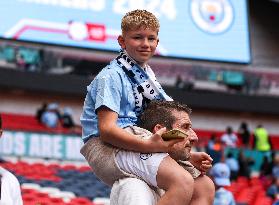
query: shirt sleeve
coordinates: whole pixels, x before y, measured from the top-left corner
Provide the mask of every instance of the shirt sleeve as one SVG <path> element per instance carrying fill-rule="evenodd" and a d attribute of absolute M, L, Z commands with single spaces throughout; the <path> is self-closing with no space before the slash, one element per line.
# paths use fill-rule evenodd
<path fill-rule="evenodd" d="M 119 113 L 120 109 L 120 105 L 122 92 L 123 85 L 122 84 L 121 78 L 118 74 L 117 72 L 108 72 L 108 73 L 101 76 L 97 79 L 95 89 L 95 97 L 96 101 L 95 106 L 95 111 L 102 106 L 106 106 L 107 107 L 113 111 Z"/>
<path fill-rule="evenodd" d="M 16 177 L 10 173 L 9 180 L 11 183 L 11 188 L 12 188 L 11 192 L 12 196 L 13 204 L 19 205 L 23 205 L 23 202 L 21 192 L 20 185 Z"/>

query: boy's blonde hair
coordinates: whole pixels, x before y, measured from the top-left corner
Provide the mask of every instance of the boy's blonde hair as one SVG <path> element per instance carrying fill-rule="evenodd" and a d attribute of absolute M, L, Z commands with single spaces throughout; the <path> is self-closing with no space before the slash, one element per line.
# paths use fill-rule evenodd
<path fill-rule="evenodd" d="M 123 35 L 128 31 L 134 30 L 138 29 L 142 27 L 145 29 L 149 29 L 156 30 L 158 33 L 160 26 L 159 21 L 155 16 L 154 14 L 145 10 L 141 10 L 137 9 L 129 12 L 122 18 L 121 26 L 122 34 Z"/>

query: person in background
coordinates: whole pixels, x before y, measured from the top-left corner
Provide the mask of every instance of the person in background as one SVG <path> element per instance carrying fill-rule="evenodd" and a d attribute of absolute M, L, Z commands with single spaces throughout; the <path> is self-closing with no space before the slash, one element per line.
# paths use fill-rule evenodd
<path fill-rule="evenodd" d="M 71 128 L 75 127 L 75 123 L 74 123 L 72 115 L 73 113 L 72 109 L 69 107 L 65 107 L 63 110 L 63 112 L 61 116 L 61 121 L 62 127 L 67 128 Z"/>
<path fill-rule="evenodd" d="M 268 152 L 272 150 L 272 144 L 267 131 L 261 124 L 259 124 L 254 131 L 254 149 L 258 151 L 264 152 Z"/>
<path fill-rule="evenodd" d="M 28 65 L 25 60 L 23 55 L 19 52 L 19 50 L 16 51 L 15 60 L 17 68 L 19 68 L 21 70 L 26 71 Z"/>
<path fill-rule="evenodd" d="M 0 168 L 0 204 L 7 205 L 23 205 L 23 201 L 22 199 L 20 186 L 19 182 L 15 176 L 7 170 L 1 167 Z M 0 114 L 0 139 L 1 137 L 3 132 L 2 127 L 2 119 Z"/>
<path fill-rule="evenodd" d="M 206 151 L 213 159 L 213 163 L 216 163 L 221 161 L 223 157 L 223 150 L 224 146 L 219 137 L 217 137 L 215 133 L 212 133 L 207 145 Z"/>
<path fill-rule="evenodd" d="M 272 169 L 272 177 L 275 178 L 279 178 L 279 156 L 277 153 L 274 157 L 274 163 Z"/>
<path fill-rule="evenodd" d="M 255 160 L 254 159 L 250 157 L 246 157 L 243 150 L 241 149 L 240 148 L 238 155 L 239 170 L 238 174 L 239 172 L 238 176 L 244 176 L 248 178 L 252 177 L 251 176 L 252 171 L 252 167 L 255 163 Z"/>
<path fill-rule="evenodd" d="M 278 201 L 279 193 L 279 177 L 275 177 L 272 183 L 268 188 L 266 192 L 267 196 L 271 197 L 273 199 L 277 199 Z"/>
<path fill-rule="evenodd" d="M 184 89 L 185 87 L 184 81 L 183 80 L 181 76 L 182 75 L 177 75 L 176 79 L 175 86 L 177 89 Z"/>
<path fill-rule="evenodd" d="M 37 111 L 36 114 L 36 118 L 38 122 L 42 123 L 41 119 L 42 115 L 47 109 L 48 104 L 47 104 L 45 101 Z"/>
<path fill-rule="evenodd" d="M 242 144 L 245 148 L 249 148 L 250 146 L 250 131 L 246 122 L 242 122 L 240 125 L 238 132 L 240 138 L 242 142 Z"/>
<path fill-rule="evenodd" d="M 46 111 L 44 112 L 43 113 L 41 117 L 41 121 L 46 127 L 51 128 L 56 128 L 60 126 L 60 120 L 61 116 L 59 112 L 59 108 L 57 103 L 50 103 L 47 107 Z"/>
<path fill-rule="evenodd" d="M 275 154 L 273 151 L 271 157 L 265 156 L 267 155 L 263 156 L 263 160 L 260 168 L 260 177 L 263 178 L 270 178 L 272 175 L 272 170 L 274 166 L 274 154 Z"/>
<path fill-rule="evenodd" d="M 228 166 L 224 163 L 222 163 L 220 162 L 213 165 L 212 169 L 210 171 L 210 175 L 212 178 L 215 185 L 215 194 L 214 201 L 213 205 L 236 205 L 235 200 L 233 194 L 225 188 L 231 185 L 230 180 L 230 170 Z"/>
<path fill-rule="evenodd" d="M 239 163 L 237 159 L 235 158 L 234 157 L 232 152 L 229 152 L 227 155 L 227 156 L 225 160 L 226 165 L 227 164 L 230 169 L 231 174 L 230 175 L 230 180 L 234 181 L 235 180 L 237 179 L 239 170 Z"/>
<path fill-rule="evenodd" d="M 215 133 L 212 133 L 207 145 L 207 150 L 221 151 L 222 149 L 222 144 L 218 138 Z"/>
<path fill-rule="evenodd" d="M 221 140 L 225 147 L 235 148 L 237 147 L 237 143 L 238 139 L 235 133 L 233 133 L 233 131 L 232 127 L 228 126 L 225 133 L 221 136 Z"/>
<path fill-rule="evenodd" d="M 276 177 L 273 177 L 272 171 L 275 166 L 276 155 L 276 151 L 272 151 L 271 156 L 264 155 L 263 158 L 262 163 L 260 167 L 259 173 L 259 177 L 264 187 L 269 187 Z"/>

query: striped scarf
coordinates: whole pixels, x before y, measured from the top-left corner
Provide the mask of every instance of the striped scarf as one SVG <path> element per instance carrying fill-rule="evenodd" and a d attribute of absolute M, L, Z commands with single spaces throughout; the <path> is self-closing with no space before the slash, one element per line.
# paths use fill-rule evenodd
<path fill-rule="evenodd" d="M 121 67 L 129 78 L 133 88 L 133 92 L 135 99 L 135 112 L 138 117 L 141 112 L 143 107 L 144 109 L 148 103 L 152 100 L 161 100 L 172 101 L 172 98 L 169 97 L 162 88 L 161 86 L 156 79 L 151 79 L 144 70 L 144 69 L 139 66 L 134 60 L 132 60 L 126 52 L 122 50 L 120 50 L 120 54 L 116 59 L 117 62 Z M 145 69 L 149 69 L 153 72 L 149 66 Z"/>

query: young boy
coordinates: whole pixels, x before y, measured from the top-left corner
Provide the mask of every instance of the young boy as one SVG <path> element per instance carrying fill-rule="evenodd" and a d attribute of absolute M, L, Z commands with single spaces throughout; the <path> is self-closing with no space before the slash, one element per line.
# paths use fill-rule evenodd
<path fill-rule="evenodd" d="M 223 187 L 230 186 L 230 170 L 228 166 L 224 163 L 216 163 L 216 165 L 215 163 L 210 171 L 210 175 L 212 176 L 216 191 L 213 205 L 235 205 L 234 195 Z"/>
<path fill-rule="evenodd" d="M 16 177 L 11 173 L 7 170 L 1 167 L 0 168 L 0 204 L 11 204 L 22 205 L 23 203 L 21 195 L 20 185 Z M 2 119 L 0 114 L 0 139 L 1 137 L 3 132 L 2 129 Z"/>
<path fill-rule="evenodd" d="M 125 128 L 136 125 L 139 115 L 150 100 L 157 99 L 170 101 L 172 100 L 163 90 L 155 78 L 156 77 L 146 62 L 153 56 L 158 43 L 159 22 L 156 17 L 151 13 L 144 10 L 136 10 L 128 13 L 123 17 L 121 26 L 123 34 L 118 37 L 118 41 L 122 49 L 120 55 L 101 71 L 87 88 L 88 93 L 85 99 L 81 121 L 83 129 L 83 140 L 85 143 L 81 151 L 93 169 L 95 174 L 105 182 L 111 185 L 116 180 L 122 177 L 121 173 L 109 172 L 107 168 L 110 166 L 116 166 L 126 173 L 126 176 L 135 176 L 141 178 L 153 187 L 160 188 L 166 191 L 158 203 L 159 205 L 164 204 L 172 204 L 181 205 L 189 204 L 192 196 L 194 181 L 191 175 L 167 154 L 171 147 L 180 140 L 163 141 L 161 135 L 167 130 L 164 128 L 160 129 L 148 139 L 143 139 L 125 130 Z M 138 156 L 135 162 L 131 156 L 131 150 Z M 115 147 L 119 149 L 130 150 L 128 151 L 113 151 Z M 116 156 L 111 162 L 111 157 L 106 156 Z M 108 176 L 112 176 L 112 180 L 107 179 Z"/>

